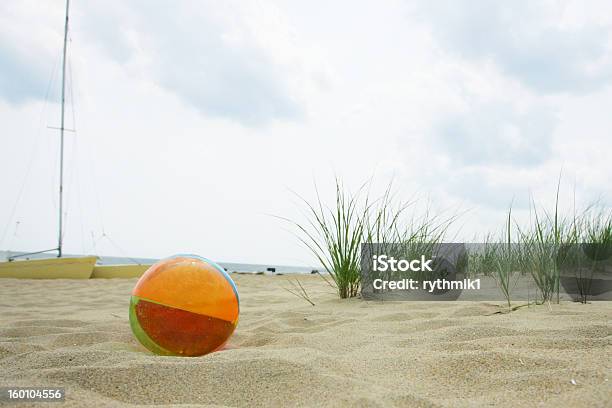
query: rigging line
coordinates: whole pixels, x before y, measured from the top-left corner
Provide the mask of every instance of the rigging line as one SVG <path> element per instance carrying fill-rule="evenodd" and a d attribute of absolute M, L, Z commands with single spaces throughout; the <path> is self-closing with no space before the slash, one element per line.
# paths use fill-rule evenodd
<path fill-rule="evenodd" d="M 103 232 L 104 230 L 104 219 L 102 214 L 101 205 L 101 201 L 96 179 L 95 167 L 94 162 L 94 156 L 91 150 L 91 144 L 90 146 L 90 158 L 89 162 L 90 166 L 90 174 L 92 182 L 91 184 L 94 195 L 96 202 L 96 207 L 99 225 Z"/>
<path fill-rule="evenodd" d="M 69 85 L 69 90 L 71 106 L 72 120 L 72 128 L 75 134 L 77 130 L 76 123 L 76 118 L 74 98 L 73 87 L 74 89 L 74 83 L 72 71 L 72 58 L 71 51 L 69 51 L 68 60 Z M 72 39 L 69 40 L 72 42 Z"/>
<path fill-rule="evenodd" d="M 80 99 L 80 91 L 78 79 L 78 72 L 72 60 L 71 50 L 69 51 L 68 70 L 70 83 L 69 89 L 72 114 L 72 127 L 75 131 L 74 134 L 75 138 L 81 139 L 81 133 L 77 130 L 76 115 L 76 104 L 75 93 Z M 84 223 L 83 200 L 83 191 L 87 191 L 82 188 L 82 183 L 84 180 L 77 171 L 77 181 L 78 185 L 77 190 L 77 197 L 79 204 L 79 208 L 81 219 L 81 231 L 83 252 L 85 253 Z M 92 162 L 93 158 L 91 152 L 91 146 L 87 143 L 85 143 L 85 149 L 88 151 L 90 158 L 89 162 L 92 185 L 95 185 L 95 180 L 92 174 Z M 101 220 L 99 198 L 97 195 L 97 190 L 94 190 L 94 195 L 97 201 L 98 217 L 101 229 L 104 230 L 103 224 Z M 92 248 L 95 254 L 97 254 L 96 240 L 95 240 L 93 231 L 91 231 L 92 241 Z M 72 43 L 72 37 L 68 38 Z M 84 146 L 81 142 L 80 147 Z"/>
<path fill-rule="evenodd" d="M 75 131 L 72 136 L 72 144 L 70 160 L 72 163 L 68 171 L 67 180 L 67 191 L 63 215 L 62 232 L 62 241 L 63 241 L 68 229 L 68 210 L 71 200 L 75 196 L 74 189 L 76 191 L 77 201 L 79 201 L 78 190 L 78 184 L 76 190 L 75 187 L 75 174 L 77 174 L 78 154 L 78 139 Z M 68 87 L 71 104 L 73 111 L 73 119 L 74 117 L 74 107 L 72 95 L 72 83 L 70 75 L 70 69 L 71 63 L 70 54 L 67 57 L 67 64 L 69 75 L 69 80 Z M 78 175 L 77 178 L 77 184 L 78 182 Z"/>
<path fill-rule="evenodd" d="M 79 146 L 78 139 L 75 134 L 73 139 L 72 148 L 72 157 L 71 157 L 73 165 L 69 175 L 69 181 L 68 185 L 70 188 L 67 195 L 67 209 L 71 198 L 76 197 L 75 201 L 78 208 L 80 219 L 81 243 L 83 254 L 85 251 L 84 243 L 85 241 L 84 237 L 83 212 L 83 198 L 81 192 L 81 180 L 79 176 L 79 171 L 77 170 L 79 154 Z M 65 211 L 66 219 L 64 233 L 65 235 L 67 228 L 68 210 Z"/>
<path fill-rule="evenodd" d="M 48 105 L 48 101 L 50 93 L 59 61 L 58 57 L 53 66 L 51 74 L 48 82 L 42 109 L 41 110 L 39 120 L 38 129 L 33 146 L 24 177 L 21 184 L 17 197 L 12 208 L 8 219 L 0 240 L 0 247 L 4 244 L 6 236 L 16 212 L 18 205 L 25 190 L 34 161 L 39 148 L 40 142 L 42 123 L 43 122 Z"/>
<path fill-rule="evenodd" d="M 100 196 L 98 187 L 95 160 L 96 157 L 93 152 L 94 146 L 93 139 L 89 137 L 89 143 L 85 143 L 88 156 L 86 159 L 89 169 L 90 187 L 92 191 L 96 206 L 95 210 L 99 227 L 104 234 L 104 221 Z M 77 97 L 81 99 L 81 94 L 79 85 L 79 77 L 77 68 L 70 64 L 70 69 L 69 73 L 71 82 L 72 83 L 71 92 L 76 92 Z M 75 114 L 74 101 L 73 104 L 73 129 L 77 129 Z M 72 38 L 70 36 L 70 42 L 72 42 Z M 87 130 L 85 133 L 87 138 Z"/>
<path fill-rule="evenodd" d="M 75 183 L 75 176 L 78 183 L 78 176 L 75 175 L 79 172 L 76 169 L 78 161 L 78 144 L 76 135 L 72 140 L 72 145 L 71 150 L 70 161 L 72 164 L 68 171 L 66 187 L 67 186 L 67 190 L 64 209 L 64 220 L 63 224 L 62 241 L 66 234 L 68 226 L 68 216 L 69 214 L 68 209 L 72 199 L 76 195 L 76 199 L 79 200 L 78 193 L 78 185 L 74 189 Z"/>
<path fill-rule="evenodd" d="M 92 253 L 97 256 L 98 255 L 96 243 L 95 235 L 93 230 L 90 231 L 90 232 L 92 240 L 92 247 L 94 252 Z"/>
<path fill-rule="evenodd" d="M 76 175 L 77 205 L 79 209 L 81 241 L 81 250 L 84 255 L 86 253 L 85 248 L 85 240 L 84 221 L 83 203 L 81 191 L 81 180 L 79 176 L 79 172 L 77 172 Z"/>
<path fill-rule="evenodd" d="M 68 48 L 68 66 L 69 88 L 72 122 L 72 128 L 74 131 L 73 135 L 74 139 L 74 148 L 73 152 L 74 158 L 73 162 L 75 163 L 73 169 L 76 174 L 76 190 L 77 204 L 79 209 L 80 221 L 81 240 L 82 252 L 85 253 L 85 240 L 84 223 L 83 200 L 81 185 L 82 180 L 81 180 L 79 171 L 74 170 L 79 163 L 78 144 L 79 135 L 78 133 L 76 121 L 76 111 L 75 106 L 76 104 L 74 94 L 75 94 L 74 90 L 76 83 L 74 79 L 73 70 L 72 49 Z M 70 43 L 72 43 L 72 37 L 69 36 Z"/>
<path fill-rule="evenodd" d="M 18 238 L 18 232 L 17 234 L 20 225 L 20 221 L 16 221 L 15 224 L 15 228 L 13 234 L 9 239 L 7 243 L 7 251 L 5 252 L 8 252 L 7 258 L 9 257 L 11 252 L 12 252 L 10 248 L 11 247 L 13 242 L 13 238 Z"/>
<path fill-rule="evenodd" d="M 91 178 L 91 187 L 96 204 L 96 211 L 99 225 L 100 229 L 104 232 L 104 227 L 105 225 L 103 215 L 101 208 L 102 208 L 99 190 L 98 188 L 96 167 L 95 164 L 95 159 L 96 157 L 93 152 L 94 147 L 93 144 L 93 139 L 90 138 L 90 143 L 87 144 L 88 148 L 88 152 L 89 158 L 88 158 L 90 178 Z"/>
<path fill-rule="evenodd" d="M 48 149 L 50 154 L 52 158 L 52 168 L 54 169 L 58 169 L 60 163 L 59 159 L 60 153 L 60 143 L 56 141 L 55 137 L 54 137 L 48 141 L 49 145 Z M 57 191 L 55 187 L 49 190 L 49 194 L 51 205 L 54 211 L 56 213 L 58 209 L 59 201 L 57 195 Z M 55 186 L 59 186 L 59 172 L 57 171 L 51 171 L 49 176 L 51 180 L 50 181 L 50 185 Z M 57 134 L 53 131 L 54 136 Z"/>
<path fill-rule="evenodd" d="M 72 160 L 73 164 L 69 178 L 69 183 L 74 186 L 76 182 L 76 199 L 80 217 L 81 245 L 83 254 L 85 251 L 84 227 L 83 222 L 83 203 L 81 191 L 81 180 L 77 168 L 79 163 L 78 136 L 76 125 L 75 103 L 74 96 L 74 84 L 72 67 L 73 67 L 71 52 L 68 56 L 68 63 L 69 91 L 72 119 L 72 128 L 74 129 L 73 138 L 73 143 Z M 69 190 L 67 199 L 71 199 L 72 194 Z"/>
<path fill-rule="evenodd" d="M 141 263 L 135 259 L 127 255 L 127 253 L 120 247 L 105 233 L 103 233 L 102 238 L 106 238 L 123 256 L 131 261 L 136 264 L 140 265 Z"/>

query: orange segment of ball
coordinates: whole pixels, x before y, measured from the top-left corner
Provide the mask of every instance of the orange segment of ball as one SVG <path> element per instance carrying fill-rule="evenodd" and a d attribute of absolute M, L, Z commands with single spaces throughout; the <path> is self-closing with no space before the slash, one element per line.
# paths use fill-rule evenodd
<path fill-rule="evenodd" d="M 136 306 L 136 315 L 142 328 L 156 345 L 180 355 L 189 356 L 200 356 L 214 351 L 223 346 L 234 330 L 235 326 L 227 321 L 154 303 L 141 299 Z"/>
<path fill-rule="evenodd" d="M 216 270 L 214 266 L 193 258 L 177 257 L 166 262 L 155 265 L 144 274 L 135 287 L 132 294 L 142 299 L 146 299 L 175 308 L 212 317 L 230 322 L 235 323 L 239 315 L 238 304 L 235 300 L 236 294 L 227 283 L 223 274 Z"/>

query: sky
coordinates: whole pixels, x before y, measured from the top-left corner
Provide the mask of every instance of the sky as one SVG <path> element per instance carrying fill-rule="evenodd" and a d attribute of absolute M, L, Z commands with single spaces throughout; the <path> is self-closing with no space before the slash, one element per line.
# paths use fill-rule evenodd
<path fill-rule="evenodd" d="M 71 1 L 67 80 L 66 127 L 76 132 L 66 132 L 66 252 L 139 257 L 163 257 L 178 253 L 196 253 L 218 261 L 312 266 L 316 261 L 296 238 L 290 225 L 277 217 L 304 222 L 304 208 L 297 195 L 314 201 L 316 184 L 324 203 L 333 204 L 335 176 L 353 191 L 369 179 L 375 196 L 392 181 L 399 200 L 419 202 L 410 209 L 416 213 L 427 207 L 440 214 L 460 214 L 455 239 L 472 240 L 502 227 L 510 203 L 518 220 L 528 217 L 531 198 L 544 208 L 552 207 L 560 173 L 563 211 L 597 202 L 609 206 L 612 195 L 612 4 L 607 1 L 309 1 Z M 59 132 L 48 127 L 59 127 L 60 69 L 65 4 L 60 0 L 32 1 L 0 2 L 0 182 L 0 249 L 31 250 L 53 248 L 57 239 Z"/>

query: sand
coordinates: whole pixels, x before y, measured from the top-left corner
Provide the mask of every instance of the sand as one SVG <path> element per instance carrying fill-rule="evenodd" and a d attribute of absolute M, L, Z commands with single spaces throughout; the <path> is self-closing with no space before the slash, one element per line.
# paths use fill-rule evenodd
<path fill-rule="evenodd" d="M 523 308 L 509 314 L 500 314 L 498 305 L 488 302 L 381 302 L 337 299 L 332 288 L 315 275 L 299 278 L 317 305 L 313 306 L 283 289 L 293 277 L 234 275 L 241 297 L 241 319 L 228 350 L 197 358 L 158 357 L 149 353 L 132 337 L 128 319 L 129 294 L 136 281 L 116 279 L 39 281 L 0 279 L 0 386 L 64 386 L 67 391 L 66 403 L 51 406 L 127 406 L 131 404 L 173 406 L 351 406 L 459 407 L 496 406 L 603 407 L 612 405 L 611 355 L 612 301 L 584 305 L 566 302 L 558 305 Z"/>

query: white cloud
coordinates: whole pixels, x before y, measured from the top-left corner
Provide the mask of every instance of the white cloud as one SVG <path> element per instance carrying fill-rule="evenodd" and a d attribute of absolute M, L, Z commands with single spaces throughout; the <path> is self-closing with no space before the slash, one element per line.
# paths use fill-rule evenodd
<path fill-rule="evenodd" d="M 74 12 L 71 23 L 73 30 L 82 33 L 84 40 L 97 47 L 115 62 L 124 66 L 139 80 L 145 79 L 153 82 L 179 97 L 183 102 L 208 116 L 235 120 L 245 125 L 263 125 L 272 120 L 300 120 L 304 114 L 299 86 L 304 80 L 321 81 L 323 71 L 309 66 L 291 39 L 290 28 L 278 23 L 281 19 L 273 6 L 255 3 L 227 3 L 188 1 L 176 3 L 170 13 L 165 2 L 145 2 L 124 3 L 92 2 Z M 14 47 L 20 43 L 29 43 L 30 30 L 26 28 L 29 16 L 23 10 L 11 21 L 6 21 L 7 27 L 16 28 L 4 44 L 0 44 L 0 54 L 5 72 L 1 96 L 11 101 L 42 97 L 46 82 L 34 57 L 41 46 L 40 42 L 31 47 Z M 61 27 L 57 20 L 45 19 L 43 28 L 56 26 L 59 32 Z M 15 83 L 13 78 L 19 75 L 22 81 Z M 312 74 L 319 75 L 318 79 L 313 79 Z"/>
<path fill-rule="evenodd" d="M 525 112 L 519 112 L 516 107 L 509 103 L 500 103 L 490 102 L 471 106 L 468 112 L 451 114 L 442 118 L 434 127 L 432 137 L 439 145 L 441 151 L 445 152 L 452 162 L 465 166 L 481 165 L 485 164 L 491 166 L 536 166 L 550 159 L 551 155 L 552 135 L 557 120 L 549 109 L 543 108 L 530 109 Z"/>
<path fill-rule="evenodd" d="M 44 99 L 53 65 L 57 69 L 60 53 L 57 44 L 61 44 L 60 29 L 52 30 L 44 23 L 54 16 L 60 24 L 62 11 L 58 10 L 52 10 L 49 5 L 36 2 L 26 1 L 23 2 L 5 2 L 0 5 L 0 98 L 15 104 L 21 104 L 36 99 Z"/>
<path fill-rule="evenodd" d="M 566 10 L 571 3 L 558 1 L 544 2 L 523 1 L 497 2 L 483 0 L 462 2 L 450 1 L 429 2 L 420 10 L 425 17 L 433 34 L 452 52 L 466 58 L 476 59 L 478 64 L 489 59 L 495 61 L 503 72 L 520 80 L 525 84 L 540 92 L 586 92 L 595 90 L 612 79 L 612 25 L 591 19 L 578 24 L 568 21 Z M 591 3 L 577 2 L 581 7 L 588 8 Z M 592 9 L 595 13 L 604 12 L 599 6 Z"/>

